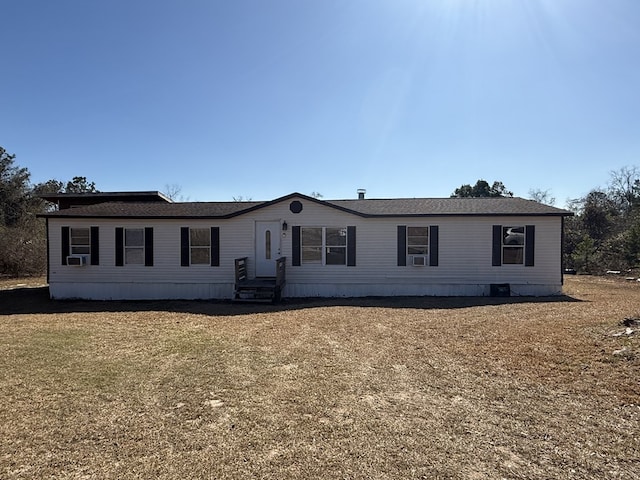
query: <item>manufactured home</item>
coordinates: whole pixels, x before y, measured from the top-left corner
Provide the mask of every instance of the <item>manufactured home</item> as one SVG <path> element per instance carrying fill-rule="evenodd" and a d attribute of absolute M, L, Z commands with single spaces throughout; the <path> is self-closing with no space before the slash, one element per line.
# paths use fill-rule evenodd
<path fill-rule="evenodd" d="M 49 195 L 44 198 L 59 204 L 59 209 L 42 215 L 46 220 L 48 244 L 48 282 L 52 299 L 246 299 L 302 297 L 556 295 L 562 292 L 562 251 L 564 218 L 571 212 L 520 198 L 423 198 L 367 199 L 362 191 L 356 199 L 320 200 L 296 192 L 270 201 L 228 202 L 173 202 L 159 192 L 115 192 Z"/>

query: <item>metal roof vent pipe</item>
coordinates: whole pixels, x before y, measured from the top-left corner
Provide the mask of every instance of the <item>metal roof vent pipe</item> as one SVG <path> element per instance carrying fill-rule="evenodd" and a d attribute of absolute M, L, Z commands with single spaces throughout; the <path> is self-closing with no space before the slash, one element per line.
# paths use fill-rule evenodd
<path fill-rule="evenodd" d="M 360 200 L 364 200 L 365 198 L 366 190 L 364 189 L 358 189 L 357 192 L 359 201 Z"/>

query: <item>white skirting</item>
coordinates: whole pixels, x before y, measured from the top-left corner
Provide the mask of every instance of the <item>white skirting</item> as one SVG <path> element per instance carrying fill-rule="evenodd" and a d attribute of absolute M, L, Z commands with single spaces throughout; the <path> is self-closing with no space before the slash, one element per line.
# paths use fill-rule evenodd
<path fill-rule="evenodd" d="M 51 299 L 81 299 L 104 300 L 152 300 L 175 299 L 195 300 L 200 299 L 223 299 L 232 298 L 234 286 L 232 283 L 208 284 L 182 283 L 178 284 L 166 283 L 50 283 L 49 287 Z"/>
<path fill-rule="evenodd" d="M 196 299 L 229 299 L 233 297 L 234 285 L 229 283 L 202 284 L 198 283 L 62 283 L 52 282 L 49 287 L 51 299 L 131 300 Z M 319 297 L 416 296 L 490 296 L 491 292 L 490 284 L 421 284 L 395 283 L 360 284 L 327 284 L 289 283 L 284 288 L 283 297 L 296 298 Z M 562 294 L 562 285 L 509 284 L 511 296 L 553 296 Z"/>
<path fill-rule="evenodd" d="M 491 284 L 429 284 L 385 283 L 383 284 L 287 284 L 283 292 L 283 297 L 343 297 L 390 296 L 491 296 Z M 509 286 L 511 296 L 549 296 L 562 295 L 562 285 L 519 285 L 513 284 Z"/>

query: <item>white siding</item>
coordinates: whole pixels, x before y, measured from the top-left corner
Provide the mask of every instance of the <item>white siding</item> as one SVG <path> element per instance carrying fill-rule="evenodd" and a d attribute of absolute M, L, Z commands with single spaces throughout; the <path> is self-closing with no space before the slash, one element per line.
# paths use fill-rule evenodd
<path fill-rule="evenodd" d="M 287 283 L 283 293 L 285 297 L 397 295 L 488 295 L 490 284 L 510 283 L 512 295 L 549 295 L 561 293 L 561 217 L 482 217 L 364 218 L 300 198 L 304 206 L 302 213 L 294 214 L 289 210 L 290 199 L 229 220 L 181 220 L 49 219 L 50 286 L 52 298 L 134 299 L 185 298 L 232 298 L 235 258 L 247 256 L 250 276 L 255 272 L 255 220 L 287 222 L 289 228 L 282 236 L 281 252 L 287 259 Z M 312 265 L 292 266 L 292 226 L 338 227 L 355 226 L 357 241 L 356 249 L 357 267 Z M 535 225 L 535 266 L 514 265 L 492 266 L 492 228 L 494 224 L 511 225 Z M 397 225 L 418 226 L 439 225 L 439 265 L 434 267 L 397 266 Z M 180 266 L 180 227 L 220 227 L 220 267 L 202 265 L 184 267 Z M 63 266 L 61 258 L 61 226 L 79 227 L 100 226 L 100 264 L 80 267 Z M 154 266 L 115 266 L 115 227 L 135 228 L 154 227 Z"/>

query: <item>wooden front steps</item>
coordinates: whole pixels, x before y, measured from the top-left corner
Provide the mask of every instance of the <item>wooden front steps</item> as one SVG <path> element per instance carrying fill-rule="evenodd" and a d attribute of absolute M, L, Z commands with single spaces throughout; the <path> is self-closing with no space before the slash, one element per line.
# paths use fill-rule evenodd
<path fill-rule="evenodd" d="M 276 277 L 261 277 L 249 279 L 247 273 L 247 257 L 243 257 L 235 260 L 235 281 L 233 301 L 240 302 L 265 302 L 276 303 L 280 301 L 282 297 L 282 289 L 285 284 L 286 258 L 282 257 L 276 260 Z"/>

